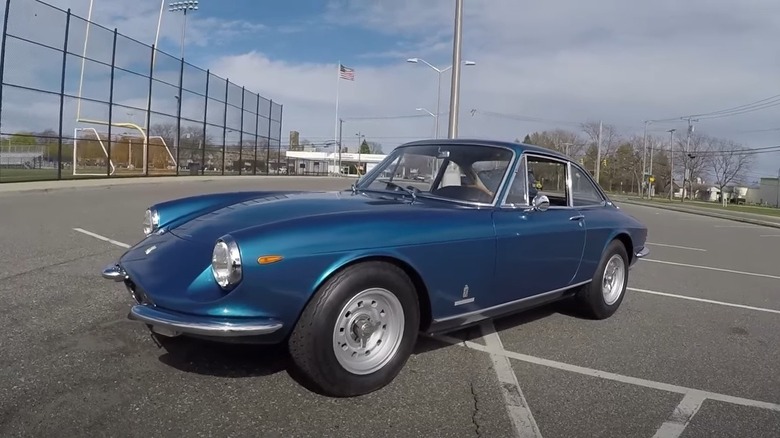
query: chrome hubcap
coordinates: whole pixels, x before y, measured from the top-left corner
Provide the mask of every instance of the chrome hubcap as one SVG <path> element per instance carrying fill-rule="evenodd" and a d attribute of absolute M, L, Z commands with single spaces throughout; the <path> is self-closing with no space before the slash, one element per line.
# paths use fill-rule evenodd
<path fill-rule="evenodd" d="M 341 366 L 350 373 L 361 375 L 370 374 L 380 369 L 393 358 L 402 340 L 405 319 L 403 309 L 399 300 L 389 291 L 379 288 L 372 288 L 359 293 L 342 308 L 334 327 L 333 338 L 334 353 Z"/>
<path fill-rule="evenodd" d="M 607 263 L 605 268 L 602 283 L 602 292 L 606 305 L 612 305 L 617 301 L 622 292 L 625 279 L 625 265 L 623 259 L 618 255 L 613 255 Z"/>

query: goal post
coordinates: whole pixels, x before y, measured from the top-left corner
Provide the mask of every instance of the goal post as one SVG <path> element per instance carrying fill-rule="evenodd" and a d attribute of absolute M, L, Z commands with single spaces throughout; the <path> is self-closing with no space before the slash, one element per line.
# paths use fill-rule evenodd
<path fill-rule="evenodd" d="M 110 166 L 110 175 L 114 175 L 116 171 L 116 167 L 113 160 L 109 159 L 109 155 L 107 146 L 100 134 L 95 128 L 90 128 L 78 127 L 74 129 L 72 175 L 75 176 L 101 176 L 105 175 L 105 171 L 101 172 L 97 172 L 98 169 L 105 169 L 105 160 Z M 89 132 L 95 136 L 88 138 L 81 134 L 85 131 Z"/>
<path fill-rule="evenodd" d="M 78 127 L 74 129 L 72 175 L 77 176 L 106 176 L 107 165 L 109 169 L 109 176 L 119 175 L 142 175 L 146 172 L 150 174 L 162 175 L 175 172 L 178 165 L 175 155 L 164 138 L 158 135 L 147 137 L 145 131 L 137 125 L 132 123 L 111 123 L 112 126 L 128 128 L 137 133 L 112 133 L 110 140 L 107 132 L 91 127 Z"/>

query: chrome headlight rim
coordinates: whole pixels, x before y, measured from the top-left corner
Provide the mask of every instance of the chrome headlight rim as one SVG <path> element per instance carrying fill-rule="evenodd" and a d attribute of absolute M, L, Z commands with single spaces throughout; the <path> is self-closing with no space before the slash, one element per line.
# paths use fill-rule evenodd
<path fill-rule="evenodd" d="M 159 213 L 155 208 L 151 207 L 146 210 L 144 215 L 143 226 L 143 230 L 144 234 L 148 236 L 154 232 L 159 226 Z"/>
<path fill-rule="evenodd" d="M 242 278 L 242 257 L 237 243 L 232 236 L 227 235 L 218 239 L 215 243 L 212 253 L 211 267 L 212 275 L 215 281 L 223 290 L 228 291 L 236 287 Z"/>

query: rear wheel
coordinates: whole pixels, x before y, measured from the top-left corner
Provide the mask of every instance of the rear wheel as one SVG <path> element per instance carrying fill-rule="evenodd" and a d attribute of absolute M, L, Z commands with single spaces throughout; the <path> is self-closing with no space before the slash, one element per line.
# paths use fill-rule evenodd
<path fill-rule="evenodd" d="M 619 307 L 624 297 L 628 281 L 628 269 L 629 263 L 626 248 L 620 240 L 613 240 L 607 247 L 590 283 L 582 287 L 576 296 L 582 311 L 588 316 L 595 319 L 605 319 L 613 315 Z"/>
<path fill-rule="evenodd" d="M 415 345 L 419 327 L 419 312 L 416 292 L 413 284 L 406 274 L 397 266 L 384 262 L 367 262 L 351 266 L 333 276 L 316 293 L 304 310 L 290 337 L 289 348 L 294 364 L 310 382 L 326 395 L 343 397 L 361 395 L 380 389 L 392 381 L 404 366 Z"/>

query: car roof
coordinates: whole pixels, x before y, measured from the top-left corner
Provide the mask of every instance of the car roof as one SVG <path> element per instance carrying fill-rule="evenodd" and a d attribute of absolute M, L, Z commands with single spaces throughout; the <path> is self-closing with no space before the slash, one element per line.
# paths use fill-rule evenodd
<path fill-rule="evenodd" d="M 461 139 L 427 139 L 408 142 L 400 145 L 397 147 L 438 144 L 439 145 L 474 145 L 498 147 L 503 147 L 508 148 L 514 151 L 519 155 L 525 152 L 529 152 L 542 154 L 566 160 L 571 161 L 570 157 L 551 149 L 540 146 L 507 141 L 480 139 L 474 139 L 465 138 Z"/>

